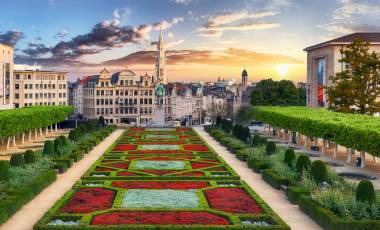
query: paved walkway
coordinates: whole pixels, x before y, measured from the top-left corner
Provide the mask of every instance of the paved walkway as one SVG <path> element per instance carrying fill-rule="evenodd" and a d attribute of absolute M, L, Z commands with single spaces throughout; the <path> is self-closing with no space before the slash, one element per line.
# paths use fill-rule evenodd
<path fill-rule="evenodd" d="M 322 229 L 318 224 L 314 222 L 311 218 L 302 212 L 298 207 L 298 205 L 294 205 L 289 202 L 283 192 L 274 189 L 264 181 L 262 180 L 261 175 L 254 172 L 249 168 L 248 168 L 246 163 L 241 161 L 236 158 L 234 154 L 230 153 L 226 148 L 222 146 L 215 140 L 201 127 L 195 127 L 194 130 L 219 154 L 240 176 L 270 207 L 294 230 L 306 230 Z"/>
<path fill-rule="evenodd" d="M 97 146 L 80 161 L 76 163 L 68 170 L 64 174 L 58 175 L 58 179 L 52 184 L 46 188 L 32 200 L 24 206 L 5 223 L 0 226 L 0 230 L 28 230 L 32 229 L 34 224 L 54 205 L 56 201 L 62 197 L 86 171 L 107 149 L 124 131 L 122 128 L 115 131 Z"/>

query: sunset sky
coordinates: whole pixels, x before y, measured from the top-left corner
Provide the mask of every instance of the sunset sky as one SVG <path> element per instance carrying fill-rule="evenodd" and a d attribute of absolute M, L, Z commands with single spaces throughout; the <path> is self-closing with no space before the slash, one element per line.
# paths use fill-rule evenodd
<path fill-rule="evenodd" d="M 125 66 L 139 74 L 154 74 L 154 51 L 160 27 L 163 30 L 167 53 L 167 74 L 169 81 L 214 81 L 219 76 L 226 79 L 240 79 L 241 70 L 245 67 L 248 71 L 250 80 L 256 81 L 265 78 L 280 79 L 284 78 L 296 81 L 306 81 L 306 54 L 302 48 L 353 32 L 363 32 L 380 31 L 380 0 L 32 0 L 2 0 L 0 19 L 0 42 L 15 46 L 15 63 L 39 64 L 51 69 L 69 71 L 70 81 L 86 75 L 95 74 L 105 67 L 112 71 L 122 70 Z"/>

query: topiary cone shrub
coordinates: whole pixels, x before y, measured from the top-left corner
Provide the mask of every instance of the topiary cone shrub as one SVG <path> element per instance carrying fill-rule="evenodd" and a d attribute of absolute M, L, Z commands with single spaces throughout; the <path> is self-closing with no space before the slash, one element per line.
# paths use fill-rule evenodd
<path fill-rule="evenodd" d="M 311 174 L 316 182 L 320 183 L 326 181 L 327 181 L 327 171 L 326 166 L 324 162 L 320 160 L 317 160 L 313 162 L 311 166 Z"/>
<path fill-rule="evenodd" d="M 59 135 L 59 138 L 61 141 L 62 146 L 66 146 L 68 143 L 67 142 L 67 138 L 65 136 L 61 135 L 60 137 Z"/>
<path fill-rule="evenodd" d="M 296 164 L 296 168 L 297 172 L 302 173 L 303 173 L 304 170 L 306 170 L 310 169 L 311 165 L 311 162 L 309 157 L 305 155 L 300 155 L 297 159 Z"/>
<path fill-rule="evenodd" d="M 368 180 L 362 180 L 358 185 L 356 191 L 356 201 L 363 202 L 367 202 L 370 204 L 372 204 L 376 202 L 376 196 L 373 184 Z"/>
<path fill-rule="evenodd" d="M 34 163 L 36 162 L 36 158 L 35 153 L 33 150 L 27 150 L 24 154 L 24 159 L 26 164 Z"/>
<path fill-rule="evenodd" d="M 9 162 L 5 161 L 0 161 L 0 181 L 5 181 L 9 179 Z"/>
<path fill-rule="evenodd" d="M 293 162 L 294 164 L 295 158 L 296 158 L 295 153 L 293 149 L 287 149 L 285 152 L 284 160 L 283 160 L 286 165 L 290 167 L 293 167 Z"/>
<path fill-rule="evenodd" d="M 252 141 L 252 145 L 253 147 L 257 147 L 261 145 L 261 138 L 258 134 L 254 134 Z"/>
<path fill-rule="evenodd" d="M 60 150 L 62 146 L 62 143 L 60 138 L 59 137 L 55 139 L 53 145 L 54 143 L 54 153 L 56 154 L 60 154 L 61 150 Z"/>
<path fill-rule="evenodd" d="M 52 141 L 49 140 L 45 142 L 43 150 L 43 155 L 53 155 L 54 153 L 54 146 Z"/>
<path fill-rule="evenodd" d="M 269 156 L 270 155 L 274 154 L 277 150 L 276 144 L 272 141 L 268 141 L 270 142 L 267 142 L 266 147 L 266 152 Z"/>
<path fill-rule="evenodd" d="M 11 156 L 10 161 L 10 165 L 14 167 L 20 167 L 24 165 L 25 163 L 24 156 L 21 154 L 15 154 Z"/>

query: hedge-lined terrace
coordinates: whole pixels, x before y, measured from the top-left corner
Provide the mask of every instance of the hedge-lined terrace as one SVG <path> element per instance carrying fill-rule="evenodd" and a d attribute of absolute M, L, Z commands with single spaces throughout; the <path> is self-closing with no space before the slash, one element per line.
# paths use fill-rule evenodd
<path fill-rule="evenodd" d="M 65 120 L 72 111 L 74 109 L 70 106 L 34 106 L 32 107 L 27 107 L 23 108 L 0 111 L 0 139 L 8 138 L 7 148 L 9 148 L 9 144 L 12 136 L 15 141 L 15 136 L 19 134 L 23 134 L 23 140 L 25 136 L 25 132 L 29 134 L 29 139 L 33 138 L 32 137 L 32 131 L 34 131 L 36 137 L 38 128 L 42 132 L 41 128 L 48 128 L 50 125 L 52 130 L 53 125 Z"/>
<path fill-rule="evenodd" d="M 380 118 L 365 115 L 353 114 L 349 114 L 333 112 L 320 108 L 315 108 L 299 107 L 295 106 L 291 107 L 286 107 L 264 106 L 262 107 L 256 107 L 252 108 L 251 113 L 255 120 L 262 121 L 276 128 L 281 128 L 299 132 L 300 133 L 309 137 L 323 138 L 325 140 L 331 141 L 337 144 L 360 151 L 369 153 L 374 156 L 380 156 Z"/>

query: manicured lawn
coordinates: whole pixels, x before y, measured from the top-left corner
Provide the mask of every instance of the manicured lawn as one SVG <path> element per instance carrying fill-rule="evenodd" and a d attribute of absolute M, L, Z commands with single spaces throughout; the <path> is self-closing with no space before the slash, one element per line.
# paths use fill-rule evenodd
<path fill-rule="evenodd" d="M 170 228 L 181 229 L 185 228 L 208 229 L 220 229 L 232 227 L 236 229 L 245 229 L 259 226 L 256 224 L 264 222 L 274 229 L 290 229 L 247 184 L 240 180 L 239 176 L 190 128 L 162 128 L 158 129 L 130 128 L 125 133 L 82 177 L 69 192 L 64 195 L 36 225 L 35 229 L 53 229 L 57 227 L 63 228 L 64 223 L 75 229 L 116 229 L 133 229 Z"/>

